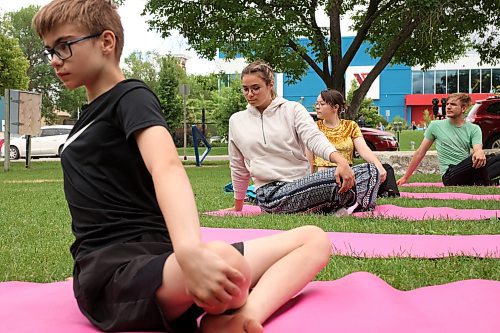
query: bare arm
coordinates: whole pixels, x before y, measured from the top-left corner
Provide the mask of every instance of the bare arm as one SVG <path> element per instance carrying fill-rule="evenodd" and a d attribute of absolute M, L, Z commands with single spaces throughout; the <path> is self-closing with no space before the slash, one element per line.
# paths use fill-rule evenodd
<path fill-rule="evenodd" d="M 135 136 L 141 154 L 146 166 L 152 177 L 155 188 L 157 199 L 164 217 L 175 248 L 179 248 L 189 244 L 194 245 L 201 243 L 201 236 L 197 210 L 193 194 L 190 183 L 183 166 L 178 157 L 176 149 L 171 137 L 167 130 L 163 127 L 159 126 L 155 126 L 136 132 Z"/>
<path fill-rule="evenodd" d="M 374 164 L 377 168 L 380 174 L 380 182 L 382 183 L 386 180 L 387 173 L 385 169 L 379 160 L 369 147 L 367 146 L 366 142 L 363 137 L 358 137 L 353 140 L 355 148 L 358 152 L 361 157 L 366 161 Z"/>
<path fill-rule="evenodd" d="M 241 280 L 243 276 L 239 271 L 229 265 L 220 257 L 202 244 L 198 215 L 194 197 L 189 180 L 182 164 L 179 159 L 171 137 L 166 128 L 159 126 L 154 126 L 136 132 L 135 137 L 143 160 L 152 177 L 159 206 L 165 219 L 177 261 L 183 272 L 187 292 L 198 305 L 209 307 L 218 304 L 217 295 L 224 295 L 233 282 Z"/>
<path fill-rule="evenodd" d="M 433 143 L 434 142 L 424 137 L 423 141 L 422 142 L 416 152 L 414 153 L 412 158 L 403 177 L 401 178 L 397 181 L 397 185 L 401 185 L 407 182 L 423 159 L 426 153 L 432 145 Z"/>

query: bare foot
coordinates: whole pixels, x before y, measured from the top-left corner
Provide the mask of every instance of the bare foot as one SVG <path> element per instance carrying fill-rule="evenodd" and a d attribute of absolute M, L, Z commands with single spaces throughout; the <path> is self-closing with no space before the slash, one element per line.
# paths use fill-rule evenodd
<path fill-rule="evenodd" d="M 204 333 L 263 333 L 263 327 L 259 322 L 255 320 L 239 314 L 227 315 L 212 315 L 206 314 L 201 321 L 201 331 Z"/>

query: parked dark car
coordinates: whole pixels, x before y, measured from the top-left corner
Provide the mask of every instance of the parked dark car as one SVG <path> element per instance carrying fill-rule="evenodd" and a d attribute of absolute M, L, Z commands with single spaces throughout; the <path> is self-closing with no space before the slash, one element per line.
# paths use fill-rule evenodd
<path fill-rule="evenodd" d="M 366 142 L 368 147 L 373 151 L 395 151 L 399 148 L 399 144 L 396 138 L 392 133 L 372 128 L 365 127 L 361 127 L 361 131 L 364 138 Z M 317 119 L 316 112 L 309 112 L 316 122 Z"/>
<path fill-rule="evenodd" d="M 495 96 L 486 99 L 477 101 L 467 115 L 466 120 L 479 125 L 482 131 L 483 139 L 483 147 L 486 149 L 500 149 L 500 96 Z"/>

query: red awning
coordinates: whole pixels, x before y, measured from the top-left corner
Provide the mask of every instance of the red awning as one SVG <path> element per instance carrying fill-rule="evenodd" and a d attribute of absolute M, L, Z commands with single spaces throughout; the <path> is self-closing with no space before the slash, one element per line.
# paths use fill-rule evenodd
<path fill-rule="evenodd" d="M 428 106 L 432 105 L 432 98 L 438 98 L 440 102 L 442 98 L 447 98 L 449 94 L 409 94 L 405 96 L 405 106 Z M 494 93 L 474 93 L 470 95 L 473 104 L 476 100 L 481 100 L 495 95 Z"/>

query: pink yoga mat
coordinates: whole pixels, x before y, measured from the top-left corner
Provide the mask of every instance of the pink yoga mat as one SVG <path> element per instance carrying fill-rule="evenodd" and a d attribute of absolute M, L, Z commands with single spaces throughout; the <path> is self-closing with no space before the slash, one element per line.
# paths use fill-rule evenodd
<path fill-rule="evenodd" d="M 500 217 L 500 210 L 466 209 L 457 209 L 446 207 L 423 207 L 417 208 L 405 207 L 401 207 L 393 205 L 378 205 L 373 212 L 360 212 L 352 214 L 357 217 L 398 218 L 409 220 L 418 220 L 439 219 L 452 220 L 450 219 L 461 220 L 474 220 L 489 219 L 493 217 Z M 244 205 L 242 212 L 238 212 L 223 210 L 214 211 L 205 213 L 205 215 L 216 216 L 256 216 L 264 213 L 258 206 Z"/>
<path fill-rule="evenodd" d="M 365 272 L 356 272 L 335 281 L 313 282 L 275 313 L 265 324 L 265 333 L 300 333 L 304 332 L 325 333 L 377 332 L 434 333 L 452 332 L 457 333 L 475 333 L 500 332 L 500 281 L 468 280 L 416 289 L 411 291 L 398 291 L 376 276 Z M 99 333 L 79 311 L 73 296 L 71 281 L 42 284 L 23 282 L 0 282 L 0 332 L 12 333 Z"/>
<path fill-rule="evenodd" d="M 413 333 L 421 332 L 430 333 L 438 333 L 451 332 L 456 333 L 475 332 L 486 333 L 500 332 L 500 281 L 470 280 L 416 289 L 411 291 L 398 291 L 374 275 L 363 272 L 357 272 L 335 281 L 321 282 L 313 282 L 293 300 L 286 305 L 276 318 L 268 321 L 265 332 L 357 333 L 361 332 L 394 333 L 398 332 Z"/>
<path fill-rule="evenodd" d="M 378 205 L 373 212 L 358 212 L 353 214 L 353 216 L 362 217 L 370 217 L 397 218 L 411 220 L 424 220 L 433 219 L 456 220 L 477 220 L 495 218 L 493 217 L 500 218 L 500 210 L 467 209 L 457 209 L 446 207 L 423 207 L 419 208 L 407 207 L 401 207 L 393 205 Z"/>
<path fill-rule="evenodd" d="M 404 192 L 400 192 L 401 197 L 407 198 L 424 199 L 428 199 L 451 200 L 489 200 L 500 201 L 500 194 L 479 194 L 457 193 L 452 192 L 448 193 L 426 193 Z"/>
<path fill-rule="evenodd" d="M 399 186 L 408 187 L 445 187 L 443 183 L 441 182 L 413 182 L 411 183 L 406 183 Z M 500 186 L 490 186 L 493 187 L 500 187 Z"/>
<path fill-rule="evenodd" d="M 400 186 L 407 187 L 444 187 L 444 184 L 441 182 L 414 182 L 410 183 L 406 183 Z"/>
<path fill-rule="evenodd" d="M 425 258 L 440 258 L 455 255 L 478 257 L 500 258 L 500 235 L 478 235 L 458 236 L 436 235 L 410 235 L 332 232 L 327 232 L 332 244 L 332 254 L 337 255 L 368 258 L 369 257 L 402 257 Z M 219 240 L 232 243 L 270 236 L 282 232 L 277 230 L 256 229 L 202 228 L 202 236 L 205 241 Z"/>

